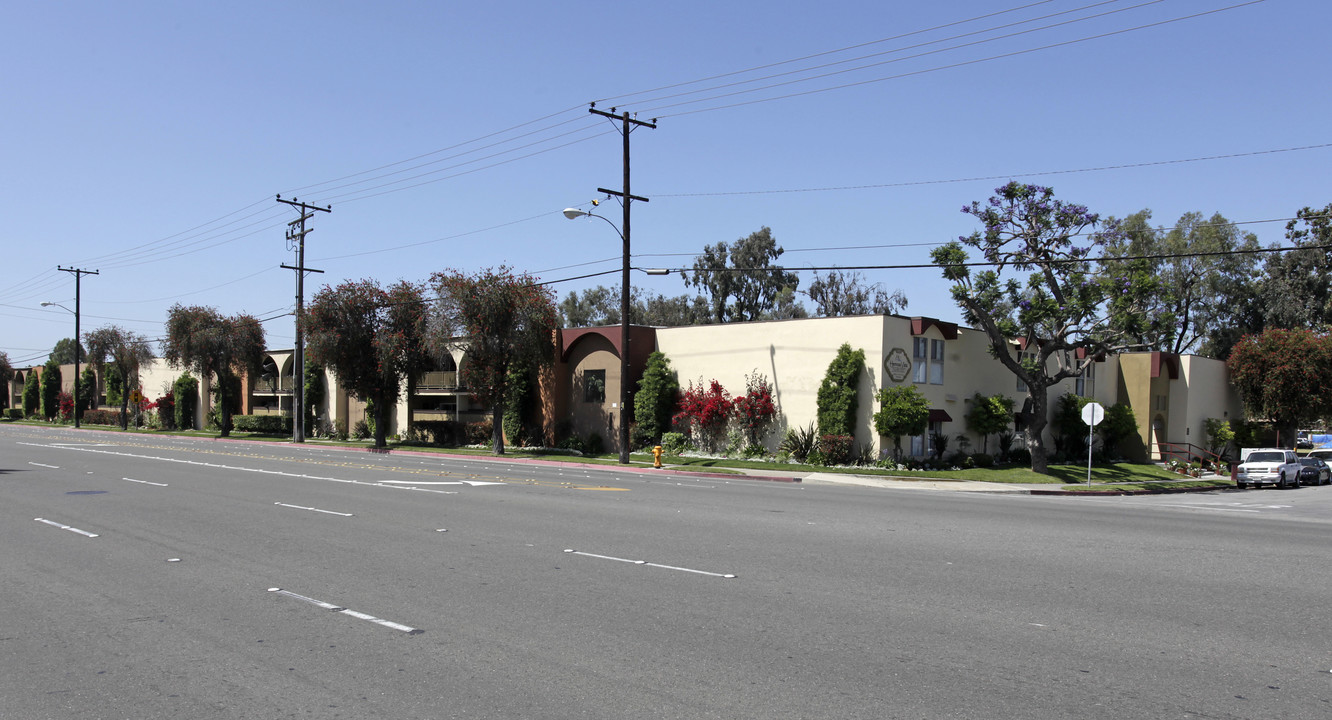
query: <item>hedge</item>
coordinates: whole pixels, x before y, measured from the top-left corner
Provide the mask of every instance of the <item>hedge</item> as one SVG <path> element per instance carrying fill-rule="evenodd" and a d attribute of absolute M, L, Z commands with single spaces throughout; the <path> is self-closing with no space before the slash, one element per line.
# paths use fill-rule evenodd
<path fill-rule="evenodd" d="M 236 415 L 231 418 L 233 427 L 236 431 L 279 435 L 284 434 L 291 434 L 293 430 L 293 420 L 290 416 L 270 415 Z"/>
<path fill-rule="evenodd" d="M 120 410 L 115 410 L 89 409 L 84 412 L 81 420 L 82 424 L 120 426 Z"/>

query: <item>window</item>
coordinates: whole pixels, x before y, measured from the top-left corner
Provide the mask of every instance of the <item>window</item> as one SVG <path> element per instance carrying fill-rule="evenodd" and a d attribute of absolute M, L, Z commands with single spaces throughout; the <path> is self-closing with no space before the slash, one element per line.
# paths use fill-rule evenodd
<path fill-rule="evenodd" d="M 1081 375 L 1076 378 L 1075 383 L 1075 394 L 1084 397 L 1089 397 L 1094 394 L 1095 362 L 1088 364 Z"/>
<path fill-rule="evenodd" d="M 918 383 L 927 383 L 929 340 L 923 337 L 913 337 L 913 382 Z"/>
<path fill-rule="evenodd" d="M 943 385 L 944 356 L 945 344 L 943 340 L 931 340 L 930 384 Z"/>
<path fill-rule="evenodd" d="M 927 383 L 939 385 L 943 384 L 943 375 L 945 344 L 943 340 L 935 340 L 916 336 L 913 340 L 913 382 L 923 384 Z"/>
<path fill-rule="evenodd" d="M 910 454 L 914 457 L 927 457 L 932 456 L 934 449 L 933 436 L 943 434 L 943 421 L 931 421 L 927 427 L 926 435 L 911 436 Z"/>
<path fill-rule="evenodd" d="M 606 372 L 603 368 L 598 370 L 584 370 L 583 377 L 584 391 L 583 395 L 584 402 L 592 403 L 603 404 L 605 400 L 606 378 Z"/>

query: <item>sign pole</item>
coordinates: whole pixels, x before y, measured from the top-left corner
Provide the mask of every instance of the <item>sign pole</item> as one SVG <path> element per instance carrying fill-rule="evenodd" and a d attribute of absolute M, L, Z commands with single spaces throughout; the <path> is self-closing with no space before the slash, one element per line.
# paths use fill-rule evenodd
<path fill-rule="evenodd" d="M 1081 413 L 1082 418 L 1089 428 L 1088 445 L 1087 478 L 1087 485 L 1090 489 L 1091 481 L 1092 454 L 1094 435 L 1094 427 L 1104 419 L 1104 408 L 1098 402 L 1089 402 L 1084 407 Z"/>

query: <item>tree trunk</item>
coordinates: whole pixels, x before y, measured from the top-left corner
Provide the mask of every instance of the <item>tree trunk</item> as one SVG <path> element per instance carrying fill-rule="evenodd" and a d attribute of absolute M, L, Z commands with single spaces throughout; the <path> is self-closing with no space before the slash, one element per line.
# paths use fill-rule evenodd
<path fill-rule="evenodd" d="M 220 437 L 229 437 L 231 423 L 231 419 L 226 391 L 227 381 L 223 377 L 219 375 L 218 380 L 218 392 L 220 432 Z"/>
<path fill-rule="evenodd" d="M 1048 474 L 1048 466 L 1047 451 L 1044 440 L 1044 430 L 1048 423 L 1047 403 L 1048 387 L 1038 389 L 1034 387 L 1029 393 L 1032 402 L 1026 430 L 1027 438 L 1027 447 L 1031 454 L 1033 472 L 1041 474 Z"/>
<path fill-rule="evenodd" d="M 379 397 L 375 398 L 373 402 L 374 406 L 375 425 L 374 438 L 374 447 L 378 449 L 386 448 L 386 426 L 387 402 L 386 393 L 379 393 Z"/>
<path fill-rule="evenodd" d="M 492 408 L 493 451 L 494 455 L 503 455 L 505 452 L 504 448 L 503 429 L 503 401 L 501 395 L 501 399 L 495 401 Z"/>

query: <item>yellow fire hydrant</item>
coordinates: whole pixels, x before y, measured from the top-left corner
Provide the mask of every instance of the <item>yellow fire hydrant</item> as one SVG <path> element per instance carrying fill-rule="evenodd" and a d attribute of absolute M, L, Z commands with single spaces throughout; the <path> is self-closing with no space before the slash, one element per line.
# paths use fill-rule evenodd
<path fill-rule="evenodd" d="M 654 458 L 654 468 L 659 469 L 663 467 L 662 464 L 661 459 L 663 452 L 662 446 L 658 445 L 653 447 L 652 451 Z"/>

